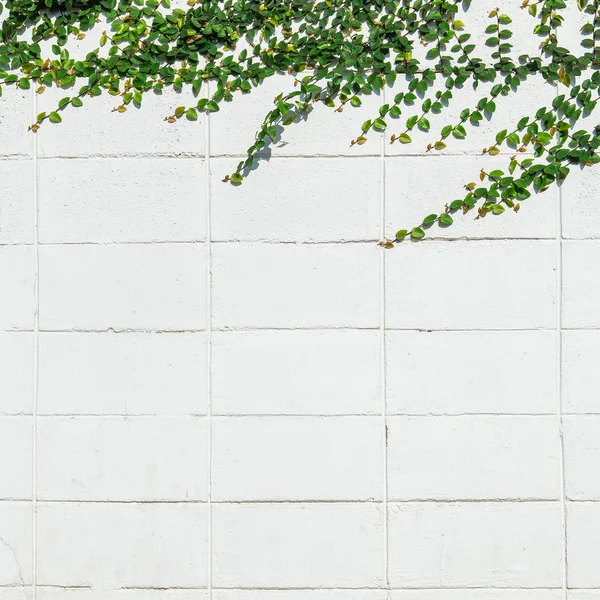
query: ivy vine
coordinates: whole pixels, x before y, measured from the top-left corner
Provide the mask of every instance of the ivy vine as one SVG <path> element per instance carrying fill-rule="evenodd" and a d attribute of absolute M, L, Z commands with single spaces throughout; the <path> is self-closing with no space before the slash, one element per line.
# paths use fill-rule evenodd
<path fill-rule="evenodd" d="M 197 99 L 192 106 L 179 106 L 166 121 L 197 120 L 200 113 L 219 111 L 223 102 L 245 93 L 279 72 L 294 77 L 294 91 L 277 95 L 245 157 L 225 180 L 240 185 L 258 155 L 285 132 L 285 128 L 304 118 L 318 102 L 338 111 L 362 105 L 361 98 L 403 82 L 403 89 L 364 123 L 351 144 L 365 145 L 371 132 L 386 133 L 391 144 L 411 144 L 414 130 L 433 133 L 427 152 L 435 152 L 463 139 L 485 118 L 492 118 L 502 98 L 517 95 L 522 82 L 538 76 L 559 89 L 545 105 L 501 130 L 482 152 L 494 156 L 505 147 L 515 151 L 504 170 L 481 171 L 478 182 L 466 183 L 464 196 L 448 202 L 442 212 L 428 215 L 415 227 L 398 231 L 394 240 L 382 242 L 387 248 L 408 237 L 422 239 L 431 225 L 451 226 L 454 212 L 476 210 L 478 217 L 520 209 L 521 202 L 566 177 L 573 165 L 589 166 L 599 162 L 600 127 L 583 128 L 583 119 L 593 113 L 600 98 L 600 0 L 571 0 L 585 17 L 579 49 L 561 47 L 557 33 L 565 20 L 566 0 L 525 0 L 512 16 L 492 9 L 483 37 L 488 59 L 480 59 L 481 49 L 464 25 L 469 15 L 469 0 L 189 0 L 186 8 L 172 8 L 168 0 L 0 0 L 0 96 L 6 88 L 34 89 L 40 95 L 48 86 L 64 89 L 66 94 L 52 112 L 39 114 L 30 128 L 34 133 L 47 122 L 61 123 L 62 113 L 106 92 L 118 99 L 117 112 L 140 106 L 149 92 L 190 87 Z M 464 108 L 457 122 L 447 124 L 438 132 L 431 131 L 430 116 L 443 113 L 452 102 L 456 90 L 468 85 L 476 88 L 482 83 L 493 84 L 474 106 Z M 537 55 L 521 54 L 513 42 L 512 21 L 528 17 L 532 23 L 532 34 L 540 41 Z M 98 46 L 80 60 L 70 56 L 69 39 L 82 39 L 93 29 L 98 33 Z M 404 117 L 406 107 L 420 104 L 420 114 Z M 427 48 L 420 60 L 415 56 L 420 47 Z M 206 82 L 213 82 L 211 95 L 206 93 Z"/>

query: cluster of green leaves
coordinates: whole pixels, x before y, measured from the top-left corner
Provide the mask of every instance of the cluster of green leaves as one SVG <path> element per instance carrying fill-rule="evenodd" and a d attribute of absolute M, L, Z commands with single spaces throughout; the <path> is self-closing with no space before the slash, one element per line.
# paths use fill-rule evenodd
<path fill-rule="evenodd" d="M 384 243 L 389 247 L 407 237 L 422 238 L 431 225 L 450 226 L 455 212 L 477 210 L 479 217 L 520 209 L 520 202 L 566 177 L 574 164 L 587 166 L 598 162 L 599 130 L 580 128 L 583 119 L 594 111 L 599 99 L 600 0 L 572 0 L 586 17 L 579 49 L 560 47 L 558 37 L 567 7 L 565 0 L 524 0 L 516 16 L 493 9 L 482 37 L 466 32 L 469 10 L 469 0 L 187 0 L 185 8 L 171 6 L 169 0 L 0 0 L 0 92 L 11 86 L 43 93 L 48 86 L 64 89 L 66 94 L 52 112 L 39 114 L 30 129 L 37 131 L 46 121 L 60 123 L 63 112 L 105 92 L 118 98 L 117 112 L 126 112 L 131 105 L 139 108 L 148 92 L 191 87 L 196 99 L 192 105 L 178 107 L 166 121 L 197 120 L 200 113 L 219 111 L 223 101 L 231 101 L 236 93 L 245 94 L 276 73 L 287 73 L 295 79 L 294 91 L 277 95 L 245 157 L 225 180 L 239 185 L 259 154 L 280 137 L 285 128 L 304 118 L 319 102 L 341 113 L 346 106 L 359 107 L 365 95 L 378 94 L 385 87 L 402 89 L 367 122 L 351 144 L 365 144 L 371 132 L 385 133 L 394 126 L 389 143 L 410 144 L 415 131 L 431 132 L 431 116 L 443 113 L 452 103 L 456 89 L 485 83 L 489 89 L 476 104 L 461 111 L 459 121 L 445 125 L 426 149 L 431 152 L 444 150 L 451 141 L 464 139 L 484 118 L 492 118 L 501 98 L 517 94 L 522 83 L 534 75 L 561 89 L 548 104 L 499 132 L 483 152 L 493 156 L 508 148 L 515 150 L 505 170 L 481 171 L 479 183 L 466 183 L 464 197 L 448 203 L 442 213 L 428 215 L 419 226 L 398 231 L 395 239 Z M 518 53 L 513 44 L 512 19 L 528 19 L 539 42 L 537 55 Z M 79 58 L 68 40 L 83 40 L 92 29 L 98 32 L 97 45 Z M 416 103 L 421 105 L 418 115 L 405 116 Z M 485 61 L 479 56 L 482 44 L 487 48 Z"/>

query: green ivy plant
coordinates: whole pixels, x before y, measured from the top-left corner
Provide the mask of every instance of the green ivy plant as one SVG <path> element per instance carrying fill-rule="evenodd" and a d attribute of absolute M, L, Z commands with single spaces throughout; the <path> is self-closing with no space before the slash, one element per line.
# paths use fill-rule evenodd
<path fill-rule="evenodd" d="M 117 112 L 126 112 L 130 106 L 140 107 L 147 93 L 190 86 L 198 102 L 178 108 L 166 120 L 198 120 L 199 113 L 219 111 L 223 102 L 247 93 L 267 78 L 281 72 L 295 78 L 293 92 L 277 95 L 243 160 L 225 180 L 239 185 L 258 156 L 270 144 L 278 140 L 287 127 L 304 118 L 318 102 L 338 111 L 362 105 L 361 98 L 393 86 L 402 88 L 366 122 L 351 144 L 365 144 L 371 132 L 387 132 L 391 144 L 411 144 L 413 131 L 431 132 L 430 116 L 445 112 L 457 88 L 492 84 L 475 105 L 462 109 L 460 119 L 435 132 L 427 150 L 433 153 L 465 138 L 484 118 L 493 118 L 497 102 L 508 101 L 517 104 L 520 85 L 531 77 L 541 77 L 559 90 L 533 114 L 526 114 L 497 133 L 483 153 L 496 156 L 504 146 L 515 151 L 505 170 L 481 171 L 479 183 L 467 183 L 464 196 L 448 202 L 443 212 L 430 214 L 417 226 L 398 231 L 394 240 L 382 242 L 387 248 L 408 237 L 423 239 L 429 226 L 451 226 L 454 212 L 476 210 L 479 217 L 519 209 L 522 201 L 565 178 L 573 165 L 588 166 L 599 162 L 600 128 L 581 128 L 583 119 L 594 111 L 600 98 L 599 48 L 600 34 L 600 0 L 571 0 L 585 16 L 579 48 L 562 48 L 557 38 L 567 10 L 566 0 L 525 0 L 513 16 L 492 9 L 483 37 L 489 56 L 486 60 L 465 25 L 470 13 L 468 0 L 187 0 L 187 8 L 171 8 L 169 0 L 0 0 L 0 95 L 5 88 L 35 89 L 38 94 L 53 86 L 66 90 L 54 111 L 39 114 L 30 129 L 35 132 L 47 122 L 60 123 L 62 113 L 106 92 L 118 98 Z M 523 54 L 513 44 L 512 20 L 527 18 L 533 25 L 532 34 L 540 41 L 537 55 Z M 98 46 L 80 60 L 71 57 L 70 40 L 81 40 L 94 28 L 98 34 Z M 406 107 L 420 104 L 419 114 L 405 117 Z M 425 47 L 421 61 L 414 55 Z M 206 93 L 206 82 L 212 82 L 210 95 Z"/>

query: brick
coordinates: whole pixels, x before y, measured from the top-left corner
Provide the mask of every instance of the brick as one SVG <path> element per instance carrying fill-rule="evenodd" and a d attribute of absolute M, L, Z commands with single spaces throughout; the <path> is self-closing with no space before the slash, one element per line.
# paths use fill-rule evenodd
<path fill-rule="evenodd" d="M 596 390 L 600 384 L 600 372 L 597 368 L 597 358 L 600 352 L 600 331 L 594 330 L 585 331 L 565 330 L 562 334 L 563 359 L 562 370 L 562 391 L 563 413 L 590 413 L 599 412 Z"/>
<path fill-rule="evenodd" d="M 388 493 L 391 500 L 434 499 L 438 500 L 535 499 L 559 499 L 559 436 L 557 419 L 553 417 L 478 416 L 474 417 L 422 417 L 418 418 L 392 417 L 388 419 Z"/>
<path fill-rule="evenodd" d="M 67 418 L 38 418 L 38 497 L 43 500 L 128 501 L 138 500 L 182 501 L 207 500 L 207 466 L 206 462 L 207 428 L 203 418 L 121 418 Z"/>
<path fill-rule="evenodd" d="M 31 502 L 0 502 L 0 586 L 27 586 L 33 582 L 33 549 L 32 544 L 33 540 L 32 521 L 33 510 Z M 2 589 L 0 587 L 0 597 L 4 600 Z"/>
<path fill-rule="evenodd" d="M 386 592 L 383 590 L 352 590 L 345 589 L 341 590 L 213 590 L 213 599 L 216 600 L 387 600 Z"/>
<path fill-rule="evenodd" d="M 33 463 L 32 436 L 32 417 L 0 417 L 0 471 L 3 475 L 0 479 L 0 500 L 32 500 L 32 467 Z"/>
<path fill-rule="evenodd" d="M 221 181 L 228 168 L 228 159 L 216 159 L 211 164 L 211 191 L 212 239 L 230 241 L 309 241 L 316 242 L 377 240 L 380 236 L 380 222 L 381 202 L 379 185 L 381 166 L 379 159 L 371 158 L 358 159 L 328 158 L 319 159 L 279 158 L 262 165 L 240 186 L 226 185 Z"/>
<path fill-rule="evenodd" d="M 521 590 L 515 589 L 481 589 L 471 590 L 467 589 L 425 590 L 420 590 L 412 589 L 410 590 L 393 590 L 390 594 L 390 600 L 507 600 L 559 600 L 563 599 L 562 590 L 554 590 L 550 589 L 542 590 L 525 589 Z"/>
<path fill-rule="evenodd" d="M 464 186 L 471 181 L 479 182 L 479 174 L 482 168 L 488 172 L 498 169 L 508 174 L 508 158 L 501 156 L 428 156 L 388 158 L 386 162 L 386 239 L 394 239 L 397 231 L 401 229 L 409 229 L 421 223 L 426 216 L 434 213 L 439 215 L 451 201 L 464 198 L 466 191 Z M 464 215 L 461 211 L 453 213 L 454 224 L 448 228 L 435 225 L 428 229 L 427 235 L 432 238 L 457 237 L 530 238 L 552 238 L 556 236 L 557 224 L 556 212 L 558 195 L 555 187 L 545 193 L 523 202 L 519 213 L 509 210 L 499 216 L 489 215 L 480 219 L 475 209 Z"/>
<path fill-rule="evenodd" d="M 55 160 L 39 160 L 39 234 L 41 243 L 102 242 L 204 241 L 206 235 L 206 210 L 204 161 L 195 159 L 118 159 Z"/>
<path fill-rule="evenodd" d="M 2 292 L 0 296 L 0 330 L 20 329 L 32 330 L 34 326 L 35 304 L 35 253 L 33 247 L 17 246 L 0 246 L 0 288 Z"/>
<path fill-rule="evenodd" d="M 33 157 L 33 150 L 34 134 L 27 130 L 32 121 L 31 94 L 27 91 L 16 89 L 11 86 L 4 89 L 4 93 L 0 99 L 0 157 Z"/>
<path fill-rule="evenodd" d="M 9 588 L 0 588 L 0 598 L 3 600 L 33 600 L 33 587 L 11 587 Z"/>
<path fill-rule="evenodd" d="M 556 333 L 551 331 L 438 331 L 434 332 L 414 331 L 387 331 L 386 336 L 386 360 L 387 408 L 388 414 L 462 414 L 466 413 L 497 414 L 554 414 L 557 406 L 557 352 Z M 490 365 L 501 365 L 502 376 L 494 379 L 494 384 L 490 385 Z"/>
<path fill-rule="evenodd" d="M 600 589 L 596 590 L 569 590 L 567 596 L 568 600 L 600 600 Z"/>
<path fill-rule="evenodd" d="M 406 503 L 389 506 L 389 544 L 390 584 L 394 587 L 524 587 L 528 588 L 557 587 L 561 586 L 561 516 L 559 503 L 503 503 Z"/>
<path fill-rule="evenodd" d="M 370 504 L 312 504 L 217 504 L 213 506 L 213 586 L 218 588 L 253 587 L 260 588 L 377 587 L 383 584 L 383 515 L 381 506 Z"/>
<path fill-rule="evenodd" d="M 317 104 L 306 118 L 286 128 L 278 141 L 262 152 L 267 156 L 301 155 L 318 156 L 332 156 L 343 155 L 358 156 L 366 154 L 380 156 L 380 144 L 378 139 L 368 144 L 351 146 L 351 141 L 361 134 L 361 123 L 377 114 L 381 101 L 378 95 L 373 95 L 362 98 L 363 106 L 356 110 L 348 105 L 341 114 L 321 103 Z M 276 75 L 266 80 L 249 94 L 236 98 L 233 103 L 223 103 L 219 112 L 210 114 L 210 140 L 212 156 L 245 156 L 247 150 L 254 142 L 255 132 L 261 127 L 265 117 L 272 108 L 274 97 L 283 92 L 287 93 L 293 91 L 294 78 L 288 75 L 281 76 Z M 227 172 L 231 172 L 236 168 L 238 161 L 233 159 Z"/>
<path fill-rule="evenodd" d="M 169 504 L 39 503 L 38 508 L 38 586 L 71 586 L 107 589 L 146 587 L 150 588 L 189 587 L 205 587 L 207 583 L 207 507 L 199 504 Z"/>
<path fill-rule="evenodd" d="M 67 588 L 37 588 L 37 596 L 38 600 L 208 600 L 208 592 L 204 590 L 166 589 L 132 589 L 110 590 L 96 590 L 80 588 L 79 589 Z"/>
<path fill-rule="evenodd" d="M 586 415 L 564 417 L 565 484 L 567 498 L 574 500 L 600 500 L 600 483 L 596 474 L 600 471 L 600 416 Z"/>
<path fill-rule="evenodd" d="M 600 241 L 591 240 L 589 241 L 564 241 L 563 246 L 563 305 L 562 309 L 563 319 L 563 327 L 569 328 L 586 327 L 600 327 L 600 282 L 596 276 L 598 260 L 600 260 Z"/>
<path fill-rule="evenodd" d="M 34 221 L 33 162 L 29 160 L 1 160 L 0 165 L 0 180 L 2 184 L 2 190 L 0 194 L 0 244 L 31 244 L 34 240 Z"/>
<path fill-rule="evenodd" d="M 213 326 L 218 329 L 239 328 L 274 328 L 351 327 L 362 328 L 377 327 L 379 322 L 379 282 L 378 251 L 374 244 L 327 245 L 219 244 L 212 248 L 213 264 Z"/>
<path fill-rule="evenodd" d="M 383 484 L 382 453 L 383 449 L 383 428 L 379 417 L 233 417 L 213 419 L 211 486 L 213 500 L 261 500 L 382 500 Z"/>
<path fill-rule="evenodd" d="M 67 110 L 62 114 L 63 121 L 58 127 L 46 122 L 37 132 L 39 157 L 117 156 L 147 154 L 157 156 L 204 155 L 205 124 L 202 116 L 196 124 L 183 119 L 171 125 L 164 120 L 178 105 L 196 103 L 191 93 L 178 94 L 172 90 L 165 90 L 162 94 L 146 93 L 140 110 L 132 106 L 125 114 L 111 112 L 121 101 L 107 94 L 87 100 L 81 108 Z M 46 91 L 38 100 L 38 110 L 48 112 L 55 109 L 59 99 L 67 95 L 64 90 L 54 88 Z"/>
<path fill-rule="evenodd" d="M 450 329 L 476 328 L 493 329 L 554 327 L 556 320 L 555 300 L 556 286 L 556 244 L 552 242 L 522 241 L 472 241 L 405 243 L 386 254 L 386 323 L 389 328 Z"/>
<path fill-rule="evenodd" d="M 600 237 L 600 210 L 594 202 L 590 202 L 590 198 L 597 197 L 600 192 L 600 178 L 597 170 L 588 168 L 580 169 L 575 167 L 562 185 L 562 228 L 564 237 L 577 239 L 594 238 Z"/>
<path fill-rule="evenodd" d="M 34 346 L 33 334 L 26 332 L 0 332 L 0 366 L 2 364 L 0 380 L 0 415 L 23 414 L 31 414 L 33 403 Z"/>
<path fill-rule="evenodd" d="M 381 366 L 380 333 L 376 331 L 338 330 L 320 331 L 272 331 L 214 332 L 212 338 L 212 413 L 217 414 L 381 414 Z"/>
<path fill-rule="evenodd" d="M 428 146 L 441 138 L 441 129 L 447 125 L 457 125 L 461 122 L 460 113 L 467 108 L 473 109 L 482 98 L 488 98 L 492 88 L 498 81 L 479 84 L 475 91 L 469 82 L 461 88 L 452 89 L 452 98 L 445 108 L 437 115 L 429 113 L 430 131 L 424 132 L 415 127 L 410 133 L 412 140 L 411 144 L 390 143 L 391 134 L 404 132 L 407 118 L 422 114 L 422 98 L 418 98 L 412 106 L 401 105 L 402 115 L 400 119 L 387 118 L 388 128 L 385 133 L 385 155 L 428 155 L 431 162 L 445 155 L 481 155 L 483 150 L 494 145 L 497 133 L 504 129 L 514 130 L 522 116 L 533 114 L 540 108 L 548 106 L 548 97 L 556 94 L 553 87 L 545 82 L 541 76 L 533 76 L 519 84 L 519 91 L 496 101 L 496 109 L 493 114 L 483 113 L 484 118 L 476 128 L 468 122 L 464 125 L 467 132 L 466 139 L 456 139 L 452 135 L 444 141 L 448 146 L 442 151 L 427 151 Z M 494 4 L 493 0 L 486 0 L 477 6 L 473 3 L 474 10 L 478 10 L 482 4 L 491 7 L 479 16 L 480 24 L 476 26 L 468 26 L 473 22 L 471 9 L 459 18 L 467 23 L 467 29 L 472 33 L 483 31 L 489 24 L 488 14 L 498 3 Z M 529 39 L 533 45 L 532 55 L 539 55 L 539 48 L 532 33 L 533 20 L 528 20 L 530 25 L 519 39 L 519 52 L 525 53 Z M 386 89 L 386 102 L 391 103 L 399 91 L 406 91 L 406 83 L 400 78 L 392 90 Z M 510 158 L 517 151 L 505 144 L 499 147 L 500 154 L 504 159 L 504 168 L 508 169 Z M 465 178 L 464 184 L 477 179 L 478 170 L 469 169 L 455 174 L 454 178 Z M 520 4 L 513 13 L 513 31 L 518 31 L 519 24 L 527 19 L 520 18 Z M 437 91 L 445 91 L 445 82 L 439 79 L 426 95 L 431 98 Z M 482 42 L 475 51 L 480 58 L 487 48 Z M 416 58 L 420 51 L 428 51 L 426 47 L 419 48 L 417 43 L 414 54 Z M 519 106 L 519 112 L 515 115 L 515 101 Z"/>
<path fill-rule="evenodd" d="M 207 350 L 205 333 L 102 333 L 41 333 L 40 340 L 38 414 L 150 415 L 205 414 L 207 406 L 206 372 Z"/>
<path fill-rule="evenodd" d="M 568 588 L 600 588 L 600 572 L 597 567 L 600 560 L 600 547 L 597 542 L 600 537 L 600 503 L 579 502 L 567 504 L 567 536 Z"/>
<path fill-rule="evenodd" d="M 40 328 L 47 330 L 86 329 L 156 329 L 169 330 L 200 329 L 205 327 L 206 313 L 206 261 L 205 248 L 201 245 L 156 245 L 88 246 L 53 246 L 40 248 Z"/>

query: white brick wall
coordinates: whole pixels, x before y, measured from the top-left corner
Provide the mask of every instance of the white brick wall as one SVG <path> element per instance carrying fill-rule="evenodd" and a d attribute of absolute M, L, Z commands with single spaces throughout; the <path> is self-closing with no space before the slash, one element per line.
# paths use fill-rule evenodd
<path fill-rule="evenodd" d="M 123 115 L 111 113 L 112 98 L 99 98 L 35 135 L 25 132 L 32 113 L 48 110 L 57 95 L 9 91 L 0 98 L 0 600 L 600 600 L 600 277 L 600 212 L 596 198 L 600 185 L 600 169 L 574 173 L 564 186 L 524 202 L 520 212 L 478 220 L 457 214 L 455 227 L 433 230 L 427 240 L 383 252 L 375 242 L 454 200 L 482 166 L 505 168 L 506 156 L 481 158 L 480 151 L 498 126 L 484 123 L 475 135 L 435 156 L 427 154 L 421 136 L 412 147 L 386 145 L 374 137 L 362 146 L 348 144 L 384 99 L 374 96 L 340 114 L 318 107 L 305 123 L 287 130 L 284 140 L 239 189 L 220 182 L 244 154 L 271 98 L 292 83 L 280 77 L 198 123 L 166 124 L 162 118 L 181 101 L 168 92 Z M 519 97 L 531 109 L 546 103 L 556 91 L 533 81 Z M 484 95 L 464 88 L 451 113 Z M 515 118 L 514 105 L 500 109 L 506 126 Z M 481 20 L 497 0 L 480 0 Z"/>

